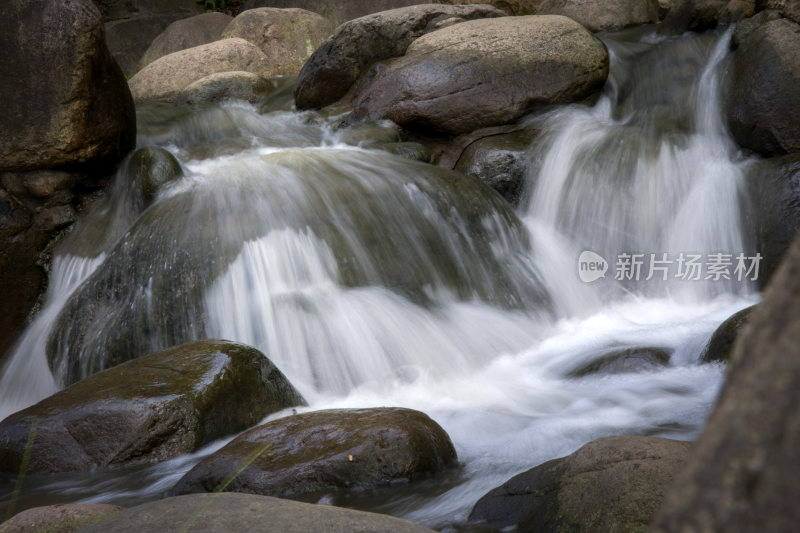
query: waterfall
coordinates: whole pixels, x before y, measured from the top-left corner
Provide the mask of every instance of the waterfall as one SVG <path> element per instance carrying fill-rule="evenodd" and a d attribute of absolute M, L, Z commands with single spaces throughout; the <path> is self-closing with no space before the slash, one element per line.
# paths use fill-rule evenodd
<path fill-rule="evenodd" d="M 108 197 L 56 248 L 46 306 L 18 343 L 0 378 L 0 418 L 92 373 L 173 344 L 204 337 L 227 338 L 260 348 L 305 396 L 311 408 L 401 406 L 424 410 L 452 435 L 462 467 L 424 490 L 395 488 L 390 495 L 354 497 L 353 505 L 392 513 L 439 529 L 461 521 L 483 493 L 525 469 L 571 452 L 592 439 L 616 434 L 644 434 L 692 440 L 702 427 L 722 381 L 722 364 L 697 364 L 703 346 L 721 321 L 759 298 L 746 278 L 682 280 L 671 270 L 667 279 L 614 279 L 621 254 L 669 255 L 675 269 L 678 255 L 753 254 L 749 230 L 741 221 L 744 162 L 722 124 L 718 92 L 730 34 L 690 34 L 677 38 L 657 37 L 651 27 L 604 36 L 611 56 L 611 78 L 595 103 L 570 105 L 526 119 L 541 132 L 529 151 L 525 202 L 516 212 L 497 194 L 468 177 L 394 155 L 383 149 L 399 140 L 397 128 L 387 123 L 351 124 L 343 117 L 254 106 L 236 101 L 194 109 L 149 105 L 138 110 L 140 146 L 164 146 L 180 160 L 185 176 L 163 188 L 147 209 L 131 201 L 135 193 L 123 171 Z M 81 476 L 41 482 L 40 492 L 63 491 L 87 501 L 131 503 L 158 497 L 218 443 L 205 450 L 134 473 L 108 474 L 101 483 Z M 659 355 L 638 365 L 597 373 L 592 370 L 632 349 Z M 581 281 L 579 259 L 588 250 L 608 263 L 605 278 Z"/>

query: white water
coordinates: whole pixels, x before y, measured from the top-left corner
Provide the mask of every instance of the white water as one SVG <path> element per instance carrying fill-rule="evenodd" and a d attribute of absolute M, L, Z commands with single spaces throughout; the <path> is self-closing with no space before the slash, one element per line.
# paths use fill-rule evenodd
<path fill-rule="evenodd" d="M 464 521 L 478 497 L 518 472 L 571 452 L 595 437 L 621 434 L 646 434 L 692 440 L 701 428 L 722 382 L 722 366 L 696 363 L 706 341 L 719 322 L 758 299 L 747 284 L 718 282 L 616 283 L 609 279 L 585 285 L 577 277 L 578 252 L 589 248 L 610 259 L 620 252 L 747 251 L 747 232 L 741 230 L 738 210 L 741 164 L 720 122 L 716 83 L 727 42 L 704 37 L 680 42 L 699 62 L 686 99 L 674 110 L 691 118 L 676 130 L 660 127 L 670 106 L 629 93 L 631 78 L 638 82 L 649 72 L 636 58 L 676 43 L 610 42 L 613 78 L 595 107 L 573 106 L 536 120 L 546 125 L 545 141 L 533 147 L 530 200 L 520 212 L 532 238 L 530 251 L 501 216 L 487 212 L 481 217 L 480 232 L 493 237 L 487 248 L 461 209 L 472 209 L 471 203 L 430 193 L 424 167 L 381 152 L 341 144 L 345 135 L 314 115 L 285 112 L 258 115 L 249 105 L 229 104 L 178 120 L 172 127 L 144 133 L 139 140 L 168 146 L 182 161 L 189 175 L 164 193 L 145 215 L 162 222 L 161 228 L 141 223 L 119 241 L 136 244 L 137 234 L 165 231 L 150 262 L 167 266 L 174 252 L 163 243 L 196 243 L 188 234 L 202 224 L 219 225 L 216 238 L 238 239 L 234 256 L 204 286 L 201 302 L 207 335 L 253 344 L 270 356 L 315 409 L 335 407 L 404 406 L 423 410 L 443 426 L 454 441 L 462 467 L 444 481 L 421 491 L 397 489 L 392 495 L 356 505 L 397 514 L 436 528 Z M 114 276 L 113 255 L 90 259 L 55 258 L 48 305 L 22 339 L 1 378 L 0 417 L 36 401 L 57 389 L 45 357 L 47 338 L 69 296 L 89 274 Z M 134 474 L 61 480 L 36 490 L 70 500 L 133 502 L 160 496 L 199 458 L 222 444 L 216 443 L 205 450 Z M 669 364 L 632 373 L 571 376 L 573 372 L 615 349 L 651 347 L 671 351 Z M 147 297 L 141 305 L 154 314 L 157 282 L 171 273 L 154 268 L 146 279 L 124 280 Z M 179 219 L 152 217 L 185 196 L 192 200 Z M 531 288 L 538 276 L 551 296 L 552 314 Z M 202 244 L 192 257 L 217 259 L 214 246 Z M 141 342 L 156 346 L 169 340 L 155 335 Z M 420 274 L 396 277 L 397 265 Z M 212 272 L 197 266 L 190 274 Z"/>

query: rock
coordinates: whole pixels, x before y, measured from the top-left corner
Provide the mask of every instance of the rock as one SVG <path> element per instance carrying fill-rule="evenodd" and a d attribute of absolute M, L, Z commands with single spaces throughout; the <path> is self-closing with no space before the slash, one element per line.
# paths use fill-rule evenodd
<path fill-rule="evenodd" d="M 268 59 L 258 47 L 243 39 L 234 38 L 221 40 L 164 56 L 145 67 L 132 78 L 129 83 L 134 100 L 138 103 L 155 101 L 174 102 L 182 90 L 194 82 L 215 73 L 233 71 L 244 71 L 266 77 L 273 68 Z"/>
<path fill-rule="evenodd" d="M 390 142 L 388 143 L 381 143 L 374 145 L 374 148 L 387 151 L 388 152 L 408 159 L 430 163 L 432 159 L 432 154 L 425 146 L 419 143 L 411 142 Z"/>
<path fill-rule="evenodd" d="M 287 76 L 297 76 L 305 62 L 330 34 L 336 29 L 332 22 L 318 14 L 307 10 L 293 8 L 287 9 L 260 8 L 246 11 L 235 18 L 223 32 L 223 38 L 242 38 L 254 44 L 263 51 L 271 66 L 266 76 L 271 77 L 282 75 Z"/>
<path fill-rule="evenodd" d="M 304 401 L 277 368 L 259 350 L 227 341 L 197 341 L 148 355 L 96 374 L 8 417 L 0 423 L 0 472 L 19 472 L 30 440 L 34 443 L 27 468 L 28 473 L 67 472 L 147 464 L 189 453 L 214 440 L 250 427 L 268 414 Z"/>
<path fill-rule="evenodd" d="M 392 62 L 356 92 L 355 111 L 358 116 L 379 119 L 387 118 L 406 128 L 454 135 L 485 127 L 509 123 L 541 106 L 579 100 L 601 88 L 608 74 L 609 58 L 605 46 L 575 21 L 562 16 L 546 15 L 479 20 L 460 23 L 423 36 L 410 45 L 405 56 Z"/>
<path fill-rule="evenodd" d="M 77 0 L 67 3 L 42 0 L 8 0 L 3 3 L 3 16 L 0 25 L 0 72 L 6 73 L 0 86 L 0 273 L 0 359 L 24 327 L 46 285 L 46 257 L 40 255 L 59 231 L 73 221 L 80 205 L 135 144 L 136 130 L 134 106 L 123 75 L 105 47 L 99 11 L 87 0 Z"/>
<path fill-rule="evenodd" d="M 204 7 L 194 0 L 171 0 L 167 2 L 160 0 L 95 0 L 108 21 L 105 25 L 106 40 L 110 52 L 121 68 L 127 78 L 133 76 L 139 68 L 139 62 L 151 44 L 169 25 L 178 20 L 204 13 Z"/>
<path fill-rule="evenodd" d="M 794 236 L 800 228 L 800 155 L 790 155 L 757 161 L 747 171 L 747 189 L 753 211 L 751 222 L 755 230 L 755 249 L 762 257 L 759 267 L 758 280 L 759 287 L 765 288 L 790 246 Z"/>
<path fill-rule="evenodd" d="M 441 427 L 423 413 L 409 409 L 391 408 L 329 410 L 306 413 L 276 420 L 246 432 L 190 470 L 173 489 L 172 495 L 213 491 L 235 475 L 223 490 L 313 501 L 327 493 L 351 489 L 365 490 L 381 486 L 406 482 L 435 474 L 456 461 L 456 453 L 448 436 Z M 242 470 L 240 469 L 250 457 L 257 457 Z"/>
<path fill-rule="evenodd" d="M 739 311 L 725 320 L 713 333 L 700 358 L 700 361 L 705 363 L 714 362 L 727 362 L 733 347 L 734 342 L 738 335 L 757 306 L 754 305 Z"/>
<path fill-rule="evenodd" d="M 263 77 L 249 72 L 239 71 L 230 71 L 212 74 L 192 83 L 184 89 L 176 99 L 176 103 L 182 105 L 192 105 L 206 103 L 211 103 L 227 99 L 239 99 L 254 103 L 262 101 L 275 90 L 276 86 L 269 80 Z"/>
<path fill-rule="evenodd" d="M 716 405 L 684 468 L 679 473 L 651 530 L 655 533 L 687 531 L 724 531 L 733 533 L 751 531 L 791 532 L 800 520 L 800 484 L 797 480 L 796 465 L 800 464 L 800 412 L 797 408 L 800 391 L 800 360 L 797 356 L 797 340 L 800 336 L 800 240 L 795 239 L 786 257 L 770 283 L 759 306 L 752 314 L 736 342 L 728 364 L 725 382 Z"/>
<path fill-rule="evenodd" d="M 769 9 L 758 13 L 754 16 L 742 21 L 737 25 L 731 40 L 731 49 L 735 50 L 747 37 L 764 24 L 773 20 L 777 20 L 781 18 L 780 12 L 773 9 Z"/>
<path fill-rule="evenodd" d="M 128 509 L 116 516 L 85 528 L 81 533 L 155 533 L 185 530 L 188 524 L 192 533 L 206 533 L 258 531 L 264 533 L 432 533 L 433 531 L 405 520 L 383 515 L 358 511 L 323 505 L 316 505 L 247 494 L 221 493 L 217 494 L 199 494 L 167 498 Z"/>
<path fill-rule="evenodd" d="M 0 92 L 0 171 L 17 171 L 72 166 L 105 164 L 106 169 L 112 168 L 135 144 L 135 122 L 134 109 L 124 78 L 105 47 L 99 13 L 89 0 L 78 0 L 68 3 L 39 0 L 6 0 L 0 28 L 0 72 L 15 74 L 5 77 Z"/>
<path fill-rule="evenodd" d="M 410 44 L 419 37 L 438 28 L 437 24 L 452 18 L 467 20 L 505 16 L 501 10 L 487 6 L 448 6 L 427 4 L 382 12 L 356 19 L 339 26 L 333 35 L 314 52 L 300 71 L 295 91 L 295 98 L 298 109 L 318 108 L 331 104 L 344 97 L 357 80 L 376 62 L 403 55 Z"/>
<path fill-rule="evenodd" d="M 717 27 L 719 25 L 726 26 L 754 15 L 756 11 L 755 6 L 755 0 L 677 0 L 659 28 L 659 33 L 666 34 L 679 34 L 689 31 L 700 32 Z"/>
<path fill-rule="evenodd" d="M 659 4 L 657 0 L 621 0 L 613 2 L 602 0 L 543 0 L 536 11 L 537 15 L 561 15 L 566 16 L 578 22 L 591 31 L 618 30 L 636 25 L 654 23 L 659 21 Z"/>
<path fill-rule="evenodd" d="M 582 377 L 594 374 L 617 374 L 641 372 L 661 368 L 669 364 L 671 350 L 657 347 L 616 349 L 607 351 L 589 363 L 585 364 L 570 372 L 567 377 Z"/>
<path fill-rule="evenodd" d="M 144 147 L 135 151 L 127 161 L 127 172 L 134 184 L 135 188 L 141 191 L 142 205 L 137 209 L 141 210 L 152 202 L 161 187 L 170 182 L 174 181 L 184 175 L 181 165 L 171 153 L 159 147 Z"/>
<path fill-rule="evenodd" d="M 800 86 L 797 82 L 800 77 L 800 56 L 794 52 L 800 48 L 800 25 L 784 19 L 767 22 L 751 33 L 741 42 L 733 55 L 732 80 L 726 103 L 726 116 L 731 133 L 738 144 L 767 156 L 786 154 L 800 151 Z"/>
<path fill-rule="evenodd" d="M 677 0 L 658 0 L 659 12 L 659 20 L 663 20 L 673 8 Z"/>
<path fill-rule="evenodd" d="M 660 438 L 637 436 L 621 436 L 604 438 L 593 441 L 566 457 L 550 461 L 516 476 L 488 493 L 477 502 L 469 517 L 469 522 L 483 524 L 491 531 L 503 530 L 564 532 L 571 531 L 643 531 L 657 511 L 677 469 L 686 461 L 690 447 L 689 443 Z"/>
<path fill-rule="evenodd" d="M 140 70 L 154 61 L 166 55 L 183 50 L 210 43 L 220 39 L 223 31 L 234 18 L 221 12 L 206 13 L 175 21 L 154 39 L 139 60 L 136 70 Z"/>
<path fill-rule="evenodd" d="M 490 5 L 499 9 L 510 15 L 528 15 L 534 13 L 540 0 L 437 0 L 433 1 L 419 0 L 247 0 L 243 6 L 243 10 L 266 7 L 277 8 L 301 8 L 318 13 L 338 25 L 357 18 L 380 12 L 423 4 L 446 4 L 450 5 L 473 4 L 481 4 Z"/>
<path fill-rule="evenodd" d="M 57 533 L 72 533 L 94 522 L 106 519 L 116 515 L 123 510 L 123 507 L 107 504 L 58 504 L 29 509 L 15 515 L 10 519 L 0 524 L 0 533 L 32 533 L 50 531 Z"/>
<path fill-rule="evenodd" d="M 487 184 L 514 206 L 518 205 L 525 183 L 527 149 L 536 135 L 536 131 L 526 130 L 521 130 L 510 133 L 494 135 L 481 138 L 468 146 L 461 155 L 456 164 L 455 169 L 474 177 Z"/>

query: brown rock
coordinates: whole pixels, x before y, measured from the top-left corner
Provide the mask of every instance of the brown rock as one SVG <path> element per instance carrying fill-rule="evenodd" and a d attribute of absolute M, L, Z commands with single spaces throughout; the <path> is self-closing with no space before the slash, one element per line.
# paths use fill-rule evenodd
<path fill-rule="evenodd" d="M 62 533 L 72 533 L 97 521 L 113 517 L 123 510 L 123 507 L 107 504 L 59 504 L 29 509 L 17 514 L 10 519 L 0 524 L 0 533 L 41 533 L 45 532 Z"/>

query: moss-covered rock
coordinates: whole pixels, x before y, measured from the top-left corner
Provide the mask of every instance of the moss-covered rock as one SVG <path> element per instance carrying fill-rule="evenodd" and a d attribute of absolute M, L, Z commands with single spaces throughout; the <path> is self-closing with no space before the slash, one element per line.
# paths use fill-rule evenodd
<path fill-rule="evenodd" d="M 490 531 L 502 530 L 568 532 L 587 531 L 615 531 L 626 532 L 645 531 L 649 523 L 655 515 L 676 472 L 687 459 L 690 443 L 652 437 L 632 436 L 600 438 L 586 445 L 567 457 L 550 461 L 516 476 L 482 497 L 474 507 L 469 518 L 470 523 L 482 524 Z"/>
<path fill-rule="evenodd" d="M 324 494 L 343 490 L 364 489 L 410 481 L 435 474 L 455 462 L 456 452 L 448 436 L 440 426 L 423 413 L 409 409 L 391 408 L 331 410 L 306 413 L 277 420 L 255 428 L 243 434 L 219 451 L 201 462 L 181 479 L 173 490 L 173 494 L 224 490 L 314 501 Z"/>
<path fill-rule="evenodd" d="M 29 472 L 66 472 L 118 467 L 156 462 L 194 451 L 206 443 L 254 425 L 271 412 L 303 403 L 303 399 L 275 366 L 259 350 L 231 342 L 207 340 L 186 344 L 146 356 L 94 375 L 6 418 L 0 425 L 0 471 L 18 473 L 23 467 Z"/>

